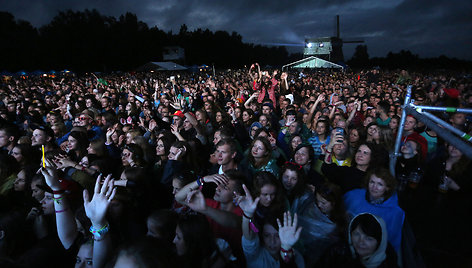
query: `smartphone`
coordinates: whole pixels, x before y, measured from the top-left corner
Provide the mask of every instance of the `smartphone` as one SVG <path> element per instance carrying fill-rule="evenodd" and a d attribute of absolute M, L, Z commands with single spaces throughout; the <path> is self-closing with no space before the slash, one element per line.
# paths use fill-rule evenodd
<path fill-rule="evenodd" d="M 344 135 L 344 129 L 340 127 L 336 127 L 336 133 L 339 134 Z"/>

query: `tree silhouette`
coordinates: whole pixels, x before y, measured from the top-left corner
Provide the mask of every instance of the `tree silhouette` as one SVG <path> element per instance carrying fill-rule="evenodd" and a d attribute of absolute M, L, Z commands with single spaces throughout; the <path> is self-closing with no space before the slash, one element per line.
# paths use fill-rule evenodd
<path fill-rule="evenodd" d="M 38 30 L 28 22 L 15 19 L 10 13 L 0 11 L 0 35 L 3 39 L 0 43 L 0 70 L 16 71 L 21 70 L 32 70 L 69 69 L 79 72 L 97 71 L 132 70 L 146 62 L 162 60 L 163 46 L 179 46 L 185 49 L 186 60 L 184 64 L 214 64 L 218 68 L 240 68 L 252 62 L 259 62 L 262 66 L 269 65 L 276 67 L 300 59 L 301 55 L 289 55 L 285 47 L 272 47 L 243 43 L 241 35 L 236 32 L 215 31 L 200 28 L 190 31 L 186 24 L 181 25 L 179 32 L 175 34 L 171 31 L 165 32 L 156 27 L 149 28 L 147 24 L 139 20 L 135 14 L 129 12 L 116 18 L 102 15 L 96 10 L 87 10 L 81 11 L 70 10 L 59 12 L 49 23 Z M 386 58 L 377 58 L 369 59 L 366 46 L 358 46 L 353 57 L 349 62 L 350 66 L 356 68 L 363 68 L 376 65 L 385 68 L 471 68 L 471 62 L 443 57 L 431 59 L 422 59 L 408 51 L 403 50 L 398 53 L 389 53 Z"/>
<path fill-rule="evenodd" d="M 353 67 L 367 67 L 369 64 L 369 57 L 367 47 L 366 45 L 358 45 L 355 50 L 354 54 L 352 58 L 352 59 L 347 63 Z"/>

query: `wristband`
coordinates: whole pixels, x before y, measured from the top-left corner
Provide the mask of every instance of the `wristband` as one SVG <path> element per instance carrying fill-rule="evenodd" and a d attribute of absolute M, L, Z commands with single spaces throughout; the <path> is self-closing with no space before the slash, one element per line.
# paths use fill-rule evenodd
<path fill-rule="evenodd" d="M 92 225 L 89 230 L 90 232 L 91 233 L 92 233 L 94 240 L 97 239 L 97 241 L 102 240 L 104 235 L 109 231 L 109 226 L 110 225 L 106 224 L 101 228 L 99 229 L 95 229 Z"/>
<path fill-rule="evenodd" d="M 197 185 L 199 186 L 199 190 L 202 190 L 203 186 L 205 182 L 204 183 L 203 177 L 198 177 L 196 181 Z"/>
<path fill-rule="evenodd" d="M 58 198 L 53 198 L 55 197 L 52 198 L 54 202 L 58 203 L 56 204 L 61 204 L 61 202 L 60 201 L 65 197 L 63 196 L 62 196 Z"/>
<path fill-rule="evenodd" d="M 68 210 L 68 208 L 66 208 L 62 210 L 55 210 L 55 213 L 60 213 L 64 212 Z"/>
<path fill-rule="evenodd" d="M 249 227 L 254 233 L 258 233 L 259 231 L 257 227 L 255 225 L 252 220 L 252 217 L 247 216 L 243 211 L 243 217 L 244 217 L 249 220 Z"/>
<path fill-rule="evenodd" d="M 285 263 L 288 263 L 290 260 L 293 254 L 293 248 L 292 248 L 288 250 L 283 249 L 283 247 L 280 248 L 280 253 Z"/>

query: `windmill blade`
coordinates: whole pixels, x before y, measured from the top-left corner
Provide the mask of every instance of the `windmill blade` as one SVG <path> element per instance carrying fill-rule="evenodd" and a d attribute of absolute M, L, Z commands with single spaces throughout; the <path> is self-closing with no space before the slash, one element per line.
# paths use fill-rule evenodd
<path fill-rule="evenodd" d="M 343 43 L 364 43 L 364 40 L 343 40 Z"/>

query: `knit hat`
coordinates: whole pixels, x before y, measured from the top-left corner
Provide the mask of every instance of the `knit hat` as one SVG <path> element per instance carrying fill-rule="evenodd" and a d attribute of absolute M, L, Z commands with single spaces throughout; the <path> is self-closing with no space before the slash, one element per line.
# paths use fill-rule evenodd
<path fill-rule="evenodd" d="M 449 89 L 444 89 L 444 91 L 448 97 L 455 99 L 457 99 L 458 98 L 460 93 L 458 89 L 452 88 L 447 88 Z"/>
<path fill-rule="evenodd" d="M 420 146 L 421 154 L 420 156 L 422 160 L 426 159 L 427 154 L 428 150 L 427 140 L 422 136 L 415 132 L 406 137 L 405 142 L 410 140 L 415 142 Z"/>

